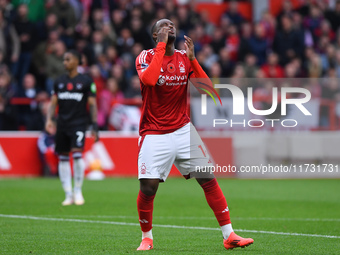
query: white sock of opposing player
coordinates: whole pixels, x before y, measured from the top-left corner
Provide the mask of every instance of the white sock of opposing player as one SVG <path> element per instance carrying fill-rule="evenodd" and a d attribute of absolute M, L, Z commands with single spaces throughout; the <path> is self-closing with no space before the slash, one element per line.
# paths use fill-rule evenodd
<path fill-rule="evenodd" d="M 152 230 L 151 230 L 147 232 L 142 232 L 142 239 L 147 238 L 149 238 L 153 240 Z"/>
<path fill-rule="evenodd" d="M 233 232 L 234 232 L 231 224 L 228 224 L 221 226 L 221 228 L 223 236 L 224 239 L 228 239 L 229 235 Z"/>
<path fill-rule="evenodd" d="M 58 170 L 59 172 L 59 177 L 61 181 L 62 185 L 63 188 L 67 197 L 72 196 L 72 182 L 71 169 L 70 165 L 69 156 L 60 155 L 59 158 Z"/>
<path fill-rule="evenodd" d="M 75 192 L 79 192 L 81 191 L 84 178 L 85 165 L 84 161 L 82 157 L 82 153 L 80 152 L 75 152 L 74 154 L 73 152 L 73 157 L 74 183 L 74 190 Z"/>

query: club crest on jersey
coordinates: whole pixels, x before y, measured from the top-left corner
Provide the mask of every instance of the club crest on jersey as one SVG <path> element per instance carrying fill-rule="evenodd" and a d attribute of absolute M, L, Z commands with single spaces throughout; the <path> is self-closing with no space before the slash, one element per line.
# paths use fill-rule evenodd
<path fill-rule="evenodd" d="M 179 62 L 179 67 L 180 73 L 185 73 L 185 65 L 181 62 Z"/>
<path fill-rule="evenodd" d="M 142 163 L 141 167 L 140 168 L 140 173 L 142 174 L 146 174 L 146 167 L 145 163 Z"/>
<path fill-rule="evenodd" d="M 59 83 L 58 86 L 59 89 L 63 89 L 64 85 L 63 83 Z"/>
<path fill-rule="evenodd" d="M 68 83 L 67 86 L 67 90 L 70 90 L 68 91 L 73 90 L 73 84 L 72 83 Z"/>
<path fill-rule="evenodd" d="M 79 90 L 81 90 L 83 86 L 83 84 L 79 83 L 76 84 L 76 89 Z"/>
<path fill-rule="evenodd" d="M 175 70 L 175 65 L 173 63 L 169 63 L 167 66 L 167 70 L 170 74 L 171 73 L 175 72 L 176 68 Z"/>

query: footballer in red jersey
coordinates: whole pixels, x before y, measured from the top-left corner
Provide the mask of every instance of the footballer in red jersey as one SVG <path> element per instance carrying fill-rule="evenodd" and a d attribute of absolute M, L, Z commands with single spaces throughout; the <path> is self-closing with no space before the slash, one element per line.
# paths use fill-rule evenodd
<path fill-rule="evenodd" d="M 156 82 L 155 86 L 148 86 L 148 80 L 144 81 L 144 71 L 149 68 L 149 66 L 155 54 L 159 49 L 153 49 L 149 50 L 145 50 L 136 58 L 136 66 L 139 77 L 143 77 L 141 80 L 141 87 L 143 99 L 142 116 L 140 123 L 140 135 L 142 136 L 148 134 L 163 134 L 172 132 L 182 127 L 191 121 L 190 120 L 187 114 L 187 86 L 189 76 L 194 76 L 189 59 L 184 51 L 174 50 L 174 54 L 171 56 L 163 56 L 163 61 L 159 68 L 153 70 L 159 76 Z M 152 65 L 150 71 L 154 68 Z"/>
<path fill-rule="evenodd" d="M 208 78 L 196 59 L 194 52 L 193 40 L 185 35 L 185 51 L 175 50 L 174 45 L 176 37 L 176 29 L 172 21 L 163 18 L 155 23 L 152 29 L 152 35 L 156 44 L 156 48 L 142 51 L 136 59 L 136 68 L 140 79 L 143 103 L 140 124 L 140 131 L 138 165 L 138 177 L 140 181 L 140 189 L 137 200 L 137 206 L 142 234 L 142 241 L 137 250 L 149 250 L 153 248 L 152 224 L 153 201 L 160 182 L 165 181 L 170 172 L 173 163 L 185 178 L 195 177 L 197 181 L 203 189 L 208 203 L 214 213 L 222 231 L 224 245 L 226 249 L 249 246 L 254 240 L 250 238 L 243 238 L 235 234 L 232 227 L 227 202 L 213 174 L 195 175 L 195 166 L 211 166 L 212 164 L 206 149 L 194 126 L 190 123 L 190 119 L 187 113 L 187 99 L 188 81 L 192 78 Z"/>

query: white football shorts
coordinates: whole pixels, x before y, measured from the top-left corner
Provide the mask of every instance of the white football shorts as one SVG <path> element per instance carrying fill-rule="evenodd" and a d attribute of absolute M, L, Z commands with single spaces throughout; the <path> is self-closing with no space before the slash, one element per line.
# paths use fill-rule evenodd
<path fill-rule="evenodd" d="M 210 177 L 212 176 L 206 173 L 202 175 L 195 175 L 198 168 L 212 166 L 209 154 L 196 129 L 190 122 L 181 128 L 171 133 L 164 134 L 148 135 L 139 138 L 138 172 L 138 179 L 160 179 L 161 181 L 165 181 L 169 174 L 173 164 L 174 164 L 183 176 L 187 179 L 193 177 L 200 178 Z"/>

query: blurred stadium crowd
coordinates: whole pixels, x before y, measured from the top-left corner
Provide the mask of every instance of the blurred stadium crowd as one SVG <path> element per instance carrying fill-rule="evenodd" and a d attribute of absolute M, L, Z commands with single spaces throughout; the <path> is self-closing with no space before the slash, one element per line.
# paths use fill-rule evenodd
<path fill-rule="evenodd" d="M 110 128 L 110 117 L 113 107 L 117 103 L 139 105 L 141 99 L 139 82 L 134 63 L 136 56 L 144 49 L 154 47 L 149 30 L 155 21 L 162 18 L 170 18 L 177 26 L 177 49 L 184 49 L 183 34 L 190 36 L 195 42 L 196 57 L 209 76 L 214 79 L 221 77 L 246 78 L 314 78 L 323 77 L 340 78 L 340 1 L 331 9 L 326 1 L 307 1 L 296 10 L 289 0 L 284 1 L 281 13 L 275 17 L 268 11 L 263 12 L 261 20 L 255 22 L 248 20 L 241 15 L 237 2 L 230 2 L 229 8 L 221 17 L 218 25 L 209 22 L 209 15 L 215 15 L 204 11 L 199 13 L 195 12 L 195 1 L 190 1 L 186 4 L 179 4 L 174 0 L 117 0 L 38 0 L 34 1 L 14 0 L 0 0 L 0 130 L 42 130 L 44 126 L 44 117 L 55 78 L 64 73 L 63 62 L 63 55 L 68 48 L 73 48 L 82 53 L 84 64 L 78 68 L 80 72 L 89 74 L 95 81 L 98 91 L 98 123 L 102 131 Z M 340 100 L 339 83 L 330 83 L 324 86 L 319 85 L 310 88 L 313 97 Z M 133 117 L 138 120 L 138 114 L 130 110 Z M 261 93 L 266 93 L 265 88 L 256 88 Z M 115 128 L 123 127 L 118 123 Z M 122 112 L 118 107 L 115 112 Z"/>

